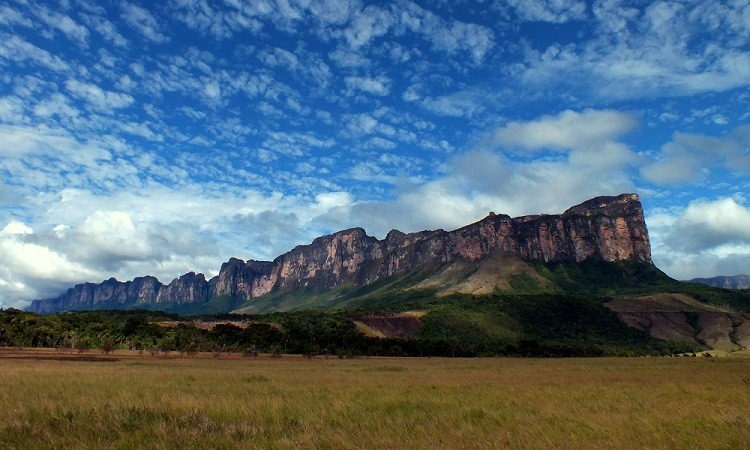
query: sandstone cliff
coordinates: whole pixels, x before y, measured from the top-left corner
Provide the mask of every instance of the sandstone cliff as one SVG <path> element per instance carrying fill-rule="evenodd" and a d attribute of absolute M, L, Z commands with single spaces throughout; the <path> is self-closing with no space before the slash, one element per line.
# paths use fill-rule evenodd
<path fill-rule="evenodd" d="M 112 279 L 99 284 L 86 283 L 78 285 L 56 299 L 35 300 L 28 309 L 39 312 L 51 312 L 69 309 L 85 309 L 133 307 L 146 303 L 199 303 L 223 296 L 249 300 L 269 293 L 305 287 L 320 290 L 346 286 L 363 286 L 400 273 L 431 267 L 436 269 L 454 261 L 483 259 L 499 253 L 512 254 L 524 260 L 549 262 L 562 261 L 580 262 L 586 260 L 651 262 L 650 244 L 641 204 L 636 194 L 625 194 L 615 197 L 598 197 L 571 208 L 559 215 L 538 215 L 513 218 L 492 213 L 480 221 L 450 232 L 439 230 L 405 234 L 394 229 L 382 240 L 367 235 L 363 229 L 355 228 L 316 238 L 311 244 L 298 246 L 273 261 L 244 261 L 234 258 L 222 265 L 219 275 L 207 281 L 202 274 L 189 273 L 164 286 L 152 277 L 145 277 L 122 283 Z"/>

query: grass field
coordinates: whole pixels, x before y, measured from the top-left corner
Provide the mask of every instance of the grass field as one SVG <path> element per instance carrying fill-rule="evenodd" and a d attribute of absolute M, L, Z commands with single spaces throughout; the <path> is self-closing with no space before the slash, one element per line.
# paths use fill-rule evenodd
<path fill-rule="evenodd" d="M 475 448 L 750 448 L 750 358 L 514 359 L 307 359 L 285 356 L 279 359 L 264 358 L 156 357 L 117 353 L 111 356 L 22 353 L 0 351 L 0 448 Z"/>

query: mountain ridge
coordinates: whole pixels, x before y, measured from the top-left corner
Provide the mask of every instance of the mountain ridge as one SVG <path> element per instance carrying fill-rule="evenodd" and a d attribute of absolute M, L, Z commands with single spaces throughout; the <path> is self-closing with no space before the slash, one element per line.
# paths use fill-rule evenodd
<path fill-rule="evenodd" d="M 166 286 L 151 276 L 138 277 L 130 281 L 120 282 L 112 278 L 100 283 L 83 283 L 75 286 L 59 297 L 33 301 L 28 309 L 35 312 L 49 313 L 72 309 L 155 307 L 168 304 L 199 305 L 224 297 L 236 298 L 247 302 L 271 293 L 310 288 L 321 291 L 347 287 L 360 287 L 431 265 L 439 267 L 458 261 L 479 261 L 500 253 L 511 255 L 524 261 L 559 262 L 580 262 L 590 260 L 613 262 L 625 261 L 652 264 L 650 244 L 641 204 L 637 194 L 622 194 L 617 196 L 596 197 L 569 208 L 561 214 L 530 215 L 513 218 L 507 215 L 491 213 L 478 221 L 452 231 L 437 230 L 408 233 L 392 230 L 381 240 L 367 234 L 363 228 L 351 228 L 315 238 L 310 244 L 300 245 L 270 261 L 242 260 L 234 257 L 222 264 L 219 274 L 207 281 L 204 275 L 191 272 L 176 278 Z"/>
<path fill-rule="evenodd" d="M 744 274 L 737 274 L 739 275 L 727 276 L 720 276 L 705 278 L 694 278 L 686 282 L 704 284 L 713 287 L 728 289 L 750 289 L 750 275 Z"/>

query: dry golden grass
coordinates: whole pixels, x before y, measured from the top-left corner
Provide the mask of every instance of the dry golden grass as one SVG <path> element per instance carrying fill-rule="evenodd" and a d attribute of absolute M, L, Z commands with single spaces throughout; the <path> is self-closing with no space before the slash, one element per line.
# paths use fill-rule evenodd
<path fill-rule="evenodd" d="M 750 448 L 750 358 L 532 359 L 412 359 L 309 360 L 287 357 L 281 359 L 124 357 L 117 361 L 62 361 L 0 358 L 0 448 L 451 448 Z"/>

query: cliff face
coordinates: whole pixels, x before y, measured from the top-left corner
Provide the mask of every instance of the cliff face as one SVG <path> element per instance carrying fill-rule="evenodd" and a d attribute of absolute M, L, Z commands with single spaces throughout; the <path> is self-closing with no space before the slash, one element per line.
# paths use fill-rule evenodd
<path fill-rule="evenodd" d="M 120 282 L 113 278 L 98 284 L 92 283 L 85 283 L 77 285 L 58 298 L 42 300 L 34 300 L 28 310 L 41 313 L 48 313 L 76 309 L 113 309 L 134 304 L 154 303 L 157 299 L 158 293 L 163 286 L 154 276 L 137 277 L 133 281 Z"/>
<path fill-rule="evenodd" d="M 200 274 L 189 273 L 164 286 L 151 276 L 123 283 L 111 279 L 99 284 L 84 283 L 76 286 L 57 299 L 34 301 L 29 310 L 41 312 L 50 312 L 68 309 L 92 309 L 99 305 L 131 305 L 150 302 L 194 303 L 208 301 L 221 295 L 250 299 L 272 292 L 304 287 L 325 290 L 343 286 L 360 286 L 372 283 L 393 275 L 433 265 L 437 267 L 460 259 L 479 260 L 500 252 L 509 253 L 527 261 L 582 261 L 587 260 L 651 262 L 650 244 L 640 202 L 636 194 L 624 194 L 616 197 L 598 197 L 571 208 L 560 215 L 543 215 L 516 217 L 491 214 L 478 222 L 450 232 L 439 230 L 405 234 L 394 229 L 382 241 L 367 235 L 363 229 L 355 228 L 316 238 L 311 244 L 296 247 L 272 262 L 232 259 L 222 265 L 219 275 L 208 281 Z"/>

